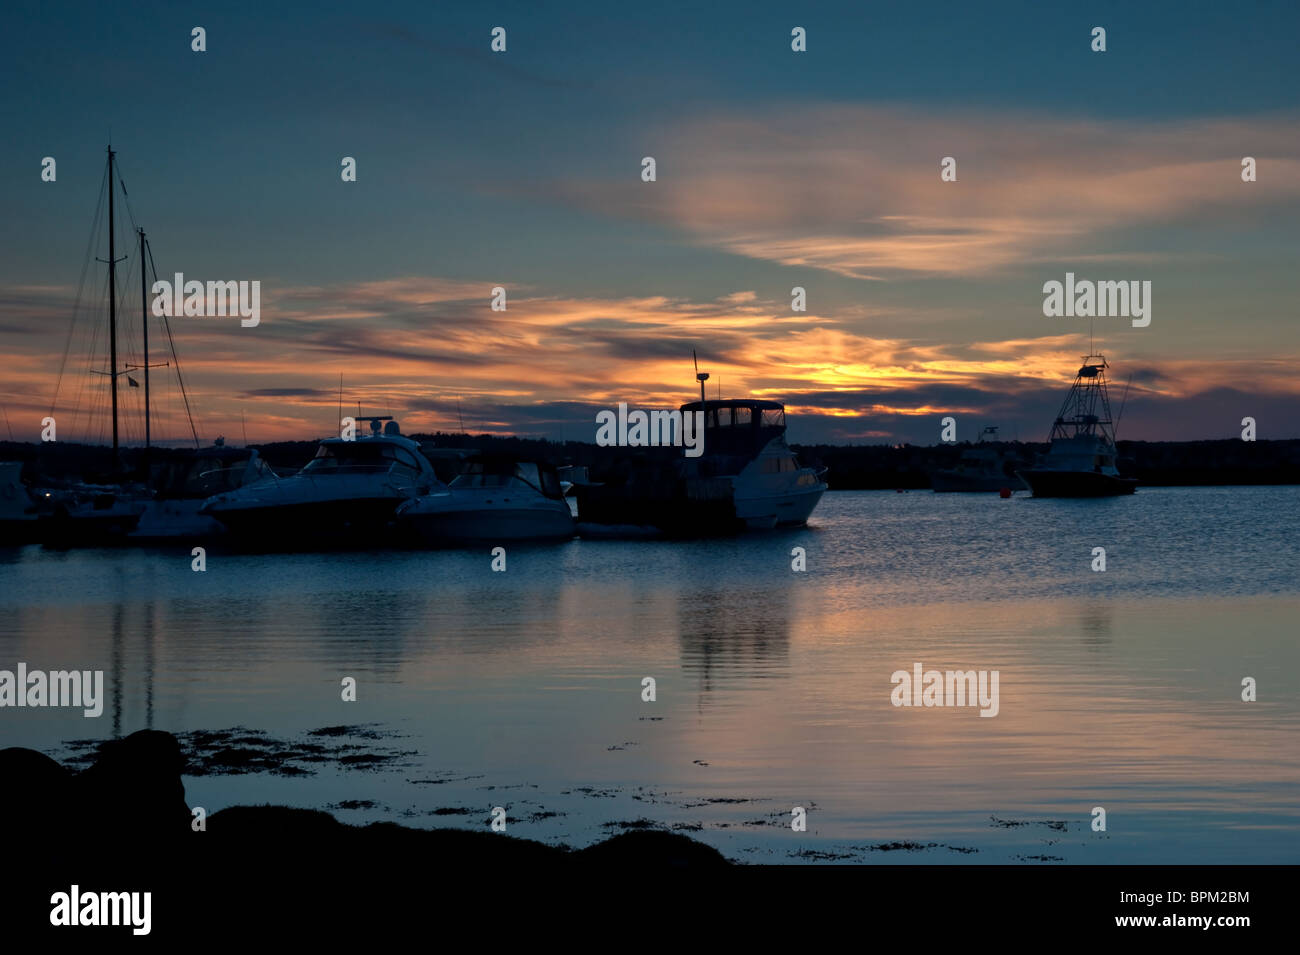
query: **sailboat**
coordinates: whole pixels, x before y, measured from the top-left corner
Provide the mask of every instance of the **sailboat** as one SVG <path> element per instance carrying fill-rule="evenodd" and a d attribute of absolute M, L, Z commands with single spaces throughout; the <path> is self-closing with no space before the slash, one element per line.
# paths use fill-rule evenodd
<path fill-rule="evenodd" d="M 1103 355 L 1089 355 L 1084 357 L 1073 384 L 1056 418 L 1049 439 L 1051 448 L 1034 467 L 1018 471 L 1018 475 L 1030 488 L 1034 497 L 1095 497 L 1133 494 L 1139 481 L 1121 475 L 1116 466 L 1117 453 L 1110 407 L 1106 374 L 1109 365 Z"/>
<path fill-rule="evenodd" d="M 166 316 L 163 320 L 173 361 L 151 363 L 149 347 L 149 300 L 146 262 L 153 265 L 152 251 L 144 229 L 136 227 L 141 313 L 142 359 L 138 364 L 119 361 L 118 263 L 126 257 L 117 258 L 117 187 L 127 196 L 116 166 L 116 151 L 108 146 L 106 172 L 108 253 L 107 280 L 109 339 L 108 370 L 93 372 L 107 377 L 111 408 L 112 457 L 106 483 L 74 483 L 61 491 L 49 512 L 41 516 L 43 542 L 63 546 L 175 540 L 200 540 L 223 532 L 220 523 L 198 512 L 203 500 L 218 490 L 227 490 L 267 476 L 269 470 L 253 448 L 225 448 L 223 442 L 201 450 Z M 171 451 L 168 461 L 154 461 L 152 437 L 151 368 L 174 366 L 195 446 L 191 456 L 180 459 Z M 119 379 L 125 375 L 130 388 L 142 387 L 131 374 L 138 373 L 143 380 L 144 449 L 133 474 L 125 465 L 121 437 Z"/>

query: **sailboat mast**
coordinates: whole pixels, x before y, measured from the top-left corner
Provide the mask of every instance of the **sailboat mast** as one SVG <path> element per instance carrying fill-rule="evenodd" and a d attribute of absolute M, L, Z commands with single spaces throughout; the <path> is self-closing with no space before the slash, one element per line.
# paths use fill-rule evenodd
<path fill-rule="evenodd" d="M 110 382 L 112 406 L 112 425 L 113 457 L 114 467 L 117 466 L 119 446 L 118 416 L 117 366 L 116 294 L 115 289 L 114 203 L 113 165 L 114 152 L 110 145 L 108 149 L 108 218 L 109 240 L 108 268 L 109 272 L 110 343 Z"/>
<path fill-rule="evenodd" d="M 150 392 L 148 332 L 148 303 L 145 264 L 145 239 L 146 235 L 143 229 L 139 229 L 141 291 L 142 311 L 144 390 L 145 413 L 144 417 L 145 427 L 145 443 L 146 455 L 151 446 L 150 409 Z"/>

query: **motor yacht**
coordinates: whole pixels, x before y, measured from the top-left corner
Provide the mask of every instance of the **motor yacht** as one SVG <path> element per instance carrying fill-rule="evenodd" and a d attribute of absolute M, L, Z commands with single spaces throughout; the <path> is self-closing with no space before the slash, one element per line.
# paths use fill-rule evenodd
<path fill-rule="evenodd" d="M 244 487 L 209 497 L 198 511 L 223 524 L 236 541 L 252 541 L 282 547 L 354 543 L 362 539 L 386 536 L 394 530 L 397 506 L 420 495 L 444 487 L 417 443 L 401 435 L 398 423 L 389 416 L 357 417 L 357 421 L 370 421 L 371 434 L 322 440 L 314 458 L 297 474 L 282 478 L 271 475 Z"/>
<path fill-rule="evenodd" d="M 545 463 L 519 460 L 506 456 L 483 454 L 465 461 L 461 472 L 443 489 L 419 496 L 400 505 L 397 512 L 399 522 L 408 525 L 427 542 L 492 541 L 566 539 L 575 536 L 575 522 L 555 468 Z"/>

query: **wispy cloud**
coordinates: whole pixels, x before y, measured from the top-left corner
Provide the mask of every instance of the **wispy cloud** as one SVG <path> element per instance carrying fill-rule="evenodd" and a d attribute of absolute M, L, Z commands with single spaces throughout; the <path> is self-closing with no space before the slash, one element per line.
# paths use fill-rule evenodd
<path fill-rule="evenodd" d="M 411 277 L 397 280 L 286 289 L 264 296 L 262 325 L 243 330 L 235 320 L 173 319 L 175 337 L 203 434 L 240 433 L 245 425 L 254 441 L 327 433 L 337 415 L 339 375 L 343 375 L 345 402 L 403 415 L 408 430 L 457 429 L 462 414 L 473 430 L 584 435 L 574 422 L 591 422 L 590 409 L 628 400 L 649 407 L 675 406 L 694 392 L 692 348 L 726 395 L 750 394 L 784 400 L 794 415 L 825 422 L 817 432 L 826 439 L 863 440 L 910 434 L 927 415 L 964 414 L 1003 419 L 1049 415 L 1087 345 L 1085 332 L 963 343 L 869 335 L 870 311 L 855 306 L 848 315 L 790 313 L 788 300 L 774 301 L 742 288 L 706 302 L 658 297 L 564 298 L 520 292 L 502 313 L 489 308 L 490 283 Z M 1293 370 L 1299 357 L 1280 354 L 1265 360 L 1144 360 L 1126 367 L 1120 377 L 1133 376 L 1133 407 L 1169 408 L 1199 393 L 1250 385 L 1254 392 L 1294 401 L 1300 392 Z M 10 384 L 3 399 L 16 431 L 32 436 L 46 411 L 64 339 L 58 322 L 22 339 L 9 362 Z M 54 315 L 69 299 L 66 289 L 0 290 L 0 323 L 23 324 L 29 312 Z M 88 423 L 86 411 L 105 411 L 105 380 L 83 375 L 81 365 L 69 373 L 88 379 L 70 387 L 60 400 L 77 412 L 63 436 L 72 438 Z M 122 389 L 128 412 L 139 414 L 139 389 Z M 185 433 L 174 401 L 170 429 L 161 423 L 157 433 Z M 167 371 L 154 375 L 160 403 L 165 403 Z M 139 357 L 124 345 L 126 361 Z"/>
<path fill-rule="evenodd" d="M 650 221 L 680 229 L 699 243 L 760 260 L 816 268 L 862 279 L 909 275 L 969 276 L 1070 255 L 1080 261 L 1150 262 L 1172 254 L 1145 240 L 1139 249 L 1118 249 L 1099 237 L 1109 231 L 1164 226 L 1223 227 L 1300 200 L 1300 125 L 1294 115 L 1153 122 L 1066 119 L 1035 114 L 949 113 L 871 106 L 810 106 L 800 104 L 739 117 L 726 115 L 689 118 L 668 132 L 656 153 L 661 175 L 655 184 L 573 180 L 545 185 L 548 194 L 601 214 Z M 1258 182 L 1242 183 L 1240 159 L 1249 154 L 1260 164 Z M 957 182 L 940 182 L 940 160 L 957 159 Z"/>

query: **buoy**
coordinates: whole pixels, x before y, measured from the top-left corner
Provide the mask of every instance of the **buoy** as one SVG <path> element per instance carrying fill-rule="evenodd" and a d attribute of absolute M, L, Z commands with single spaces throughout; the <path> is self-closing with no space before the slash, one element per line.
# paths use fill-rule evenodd
<path fill-rule="evenodd" d="M 1005 487 L 1000 488 L 999 492 L 1001 499 L 1007 499 L 1012 497 L 1012 492 L 1011 488 L 1003 486 Z"/>

